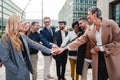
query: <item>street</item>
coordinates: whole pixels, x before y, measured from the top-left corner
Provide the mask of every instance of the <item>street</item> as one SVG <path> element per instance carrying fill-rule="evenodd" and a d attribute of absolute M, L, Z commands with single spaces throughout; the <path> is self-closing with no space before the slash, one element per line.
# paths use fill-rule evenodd
<path fill-rule="evenodd" d="M 36 80 L 43 80 L 43 75 L 44 61 L 43 56 L 39 51 L 39 55 L 38 66 L 38 79 Z M 52 64 L 51 69 L 51 73 L 53 77 L 54 75 L 55 79 L 48 79 L 51 80 L 57 80 L 56 71 L 55 62 L 53 58 L 52 62 L 51 66 Z M 70 71 L 69 60 L 68 60 L 66 68 L 66 78 L 67 80 L 71 80 L 70 75 Z M 5 70 L 4 65 L 1 69 L 0 67 L 0 80 L 5 80 Z M 88 72 L 88 80 L 92 80 L 91 73 L 91 68 Z"/>

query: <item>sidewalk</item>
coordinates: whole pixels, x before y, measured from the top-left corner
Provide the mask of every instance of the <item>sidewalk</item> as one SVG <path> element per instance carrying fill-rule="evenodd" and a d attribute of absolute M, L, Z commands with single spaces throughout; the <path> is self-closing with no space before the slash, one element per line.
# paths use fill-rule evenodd
<path fill-rule="evenodd" d="M 39 56 L 38 65 L 38 79 L 36 80 L 43 80 L 43 75 L 44 61 L 43 56 L 40 52 Z M 51 80 L 57 80 L 56 72 L 56 68 L 54 58 L 52 61 L 51 67 L 50 71 L 51 69 L 51 74 L 56 78 L 54 79 L 48 79 Z M 66 78 L 67 80 L 71 80 L 70 75 L 70 71 L 69 60 L 68 60 L 66 68 Z M 3 66 L 1 69 L 0 67 L 0 80 L 5 80 L 5 70 Z M 88 73 L 88 80 L 92 80 L 91 74 L 91 70 L 89 70 Z"/>

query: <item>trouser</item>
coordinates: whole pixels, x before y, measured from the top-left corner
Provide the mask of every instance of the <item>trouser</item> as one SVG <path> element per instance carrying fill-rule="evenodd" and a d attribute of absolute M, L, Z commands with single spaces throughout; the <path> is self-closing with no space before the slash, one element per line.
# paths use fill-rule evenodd
<path fill-rule="evenodd" d="M 71 70 L 71 75 L 72 79 L 78 80 L 79 80 L 79 76 L 76 72 L 76 59 L 69 58 Z M 75 78 L 76 76 L 76 79 Z"/>
<path fill-rule="evenodd" d="M 104 53 L 103 52 L 99 52 L 98 55 L 98 80 L 107 80 L 108 79 L 108 75 L 106 67 L 106 65 L 104 57 Z"/>
<path fill-rule="evenodd" d="M 64 80 L 65 78 L 66 65 L 67 61 L 67 52 L 65 51 L 64 53 L 54 56 L 56 63 L 56 67 L 57 75 L 58 79 L 63 79 Z"/>
<path fill-rule="evenodd" d="M 52 60 L 52 56 L 51 55 L 49 56 L 44 56 L 44 75 L 43 73 L 44 79 L 47 79 L 47 76 L 50 75 L 50 67 Z"/>
<path fill-rule="evenodd" d="M 82 71 L 81 80 L 87 80 L 87 75 L 88 69 L 91 63 L 84 61 L 83 70 Z"/>
<path fill-rule="evenodd" d="M 30 55 L 30 58 L 33 70 L 32 79 L 33 80 L 37 80 L 37 66 L 38 58 L 38 54 L 34 54 Z"/>

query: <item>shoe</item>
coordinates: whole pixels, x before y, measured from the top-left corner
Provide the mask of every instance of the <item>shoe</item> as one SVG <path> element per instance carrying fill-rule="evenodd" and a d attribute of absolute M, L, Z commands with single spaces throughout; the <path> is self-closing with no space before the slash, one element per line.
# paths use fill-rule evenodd
<path fill-rule="evenodd" d="M 47 78 L 52 79 L 53 79 L 55 78 L 50 75 L 48 75 Z"/>

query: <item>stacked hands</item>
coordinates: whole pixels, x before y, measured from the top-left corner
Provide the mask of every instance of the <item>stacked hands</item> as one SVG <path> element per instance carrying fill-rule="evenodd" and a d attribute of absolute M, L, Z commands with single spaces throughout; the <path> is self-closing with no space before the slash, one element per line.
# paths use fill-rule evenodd
<path fill-rule="evenodd" d="M 59 47 L 55 44 L 54 43 L 51 50 L 51 54 L 54 55 L 58 55 L 64 51 L 65 49 L 66 48 Z"/>

